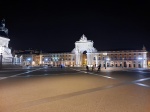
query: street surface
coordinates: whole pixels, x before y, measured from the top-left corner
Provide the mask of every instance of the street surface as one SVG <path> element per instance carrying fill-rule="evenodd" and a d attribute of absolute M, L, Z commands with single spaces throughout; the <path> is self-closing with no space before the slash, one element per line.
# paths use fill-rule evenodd
<path fill-rule="evenodd" d="M 102 68 L 100 72 L 90 70 L 86 72 L 85 68 L 59 68 L 37 67 L 31 67 L 33 68 L 4 69 L 0 70 L 0 112 L 150 112 L 150 69 L 127 69 L 123 68 L 113 69 L 108 68 L 106 69 Z"/>

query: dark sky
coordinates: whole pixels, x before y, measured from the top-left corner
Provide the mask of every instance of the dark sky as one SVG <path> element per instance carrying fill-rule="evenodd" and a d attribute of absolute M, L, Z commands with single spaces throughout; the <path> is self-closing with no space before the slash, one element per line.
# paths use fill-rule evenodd
<path fill-rule="evenodd" d="M 0 19 L 5 18 L 6 22 L 6 26 L 9 30 L 9 37 L 11 40 L 9 46 L 15 49 L 27 49 L 31 48 L 34 49 L 38 49 L 48 51 L 71 51 L 74 47 L 75 41 L 79 40 L 83 33 L 85 34 L 89 40 L 94 40 L 94 47 L 100 51 L 103 50 L 130 49 L 128 50 L 135 49 L 141 49 L 144 44 L 149 51 L 150 49 L 150 6 L 149 2 L 136 1 L 138 2 L 97 2 L 93 0 L 89 1 L 88 0 L 84 1 L 71 1 L 73 0 L 67 1 L 60 1 L 56 0 L 55 2 L 50 0 L 47 2 L 41 1 L 31 2 L 31 0 L 13 0 L 10 2 L 1 2 L 0 9 Z"/>

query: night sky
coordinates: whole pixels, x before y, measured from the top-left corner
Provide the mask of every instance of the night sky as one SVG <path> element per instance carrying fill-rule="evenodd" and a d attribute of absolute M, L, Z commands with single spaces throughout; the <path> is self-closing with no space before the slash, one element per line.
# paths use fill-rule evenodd
<path fill-rule="evenodd" d="M 142 49 L 143 43 L 148 50 L 150 50 L 150 6 L 149 2 L 125 2 L 94 2 L 93 0 L 89 1 L 71 1 L 73 0 L 67 1 L 60 1 L 56 0 L 56 2 L 51 2 L 51 0 L 48 2 L 41 1 L 31 2 L 31 0 L 13 0 L 10 2 L 4 1 L 0 3 L 0 19 L 5 18 L 6 22 L 6 26 L 9 30 L 9 34 L 10 42 L 9 47 L 12 47 L 12 49 L 29 49 L 29 48 L 42 50 L 47 51 L 66 51 L 70 52 L 74 47 L 75 41 L 79 40 L 83 33 L 88 39 L 94 41 L 94 46 L 97 50 L 101 51 L 106 50 L 129 50 Z"/>

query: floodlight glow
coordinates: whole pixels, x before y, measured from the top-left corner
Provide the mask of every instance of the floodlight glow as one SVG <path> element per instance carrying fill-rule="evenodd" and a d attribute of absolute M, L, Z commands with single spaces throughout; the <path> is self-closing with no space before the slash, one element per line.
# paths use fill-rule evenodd
<path fill-rule="evenodd" d="M 32 61 L 32 65 L 35 65 L 35 63 L 36 62 Z"/>
<path fill-rule="evenodd" d="M 144 59 L 140 57 L 137 59 L 141 60 Z"/>
<path fill-rule="evenodd" d="M 32 59 L 30 58 L 26 59 L 29 61 Z"/>
<path fill-rule="evenodd" d="M 107 55 L 107 53 L 103 53 L 103 55 Z"/>
<path fill-rule="evenodd" d="M 109 58 L 105 59 L 108 61 L 111 59 Z"/>
<path fill-rule="evenodd" d="M 45 60 L 48 61 L 47 57 Z"/>

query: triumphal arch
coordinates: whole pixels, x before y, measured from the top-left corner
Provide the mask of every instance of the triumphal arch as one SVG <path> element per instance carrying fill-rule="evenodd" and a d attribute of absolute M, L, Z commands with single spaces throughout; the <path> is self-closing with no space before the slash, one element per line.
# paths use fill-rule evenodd
<path fill-rule="evenodd" d="M 77 66 L 79 66 L 84 65 L 82 66 L 89 64 L 90 64 L 90 54 L 92 53 L 96 53 L 97 51 L 93 46 L 93 44 L 94 42 L 90 40 L 87 40 L 87 37 L 83 34 L 79 41 L 76 41 L 75 43 L 75 47 L 72 52 L 73 53 L 75 54 L 76 63 L 75 61 L 76 65 Z"/>

